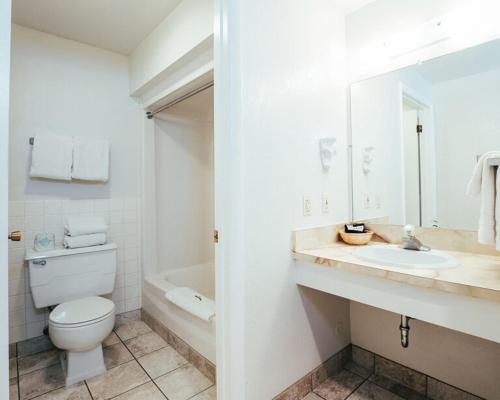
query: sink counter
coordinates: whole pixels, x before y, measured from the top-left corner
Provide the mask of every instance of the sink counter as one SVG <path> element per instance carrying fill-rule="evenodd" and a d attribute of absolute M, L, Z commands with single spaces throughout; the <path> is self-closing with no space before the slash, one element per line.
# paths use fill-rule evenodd
<path fill-rule="evenodd" d="M 492 246 L 478 245 L 476 232 L 423 228 L 417 228 L 417 238 L 434 249 L 444 251 L 459 265 L 448 269 L 420 269 L 390 265 L 356 256 L 352 253 L 361 247 L 348 245 L 339 240 L 339 232 L 345 225 L 339 224 L 314 228 L 295 230 L 292 236 L 292 253 L 296 262 L 291 272 L 296 285 L 322 292 L 450 329 L 500 343 L 500 293 L 500 253 Z M 398 245 L 401 238 L 401 227 L 371 223 L 367 228 L 375 232 L 372 243 L 364 247 Z"/>
<path fill-rule="evenodd" d="M 348 245 L 342 242 L 336 242 L 327 246 L 313 249 L 294 250 L 293 254 L 294 258 L 300 261 L 317 264 L 330 268 L 367 275 L 425 288 L 434 289 L 446 292 L 500 302 L 500 257 L 496 256 L 452 251 L 445 251 L 459 263 L 455 268 L 438 270 L 428 269 L 399 268 L 366 261 L 353 255 L 352 251 L 360 247 Z"/>

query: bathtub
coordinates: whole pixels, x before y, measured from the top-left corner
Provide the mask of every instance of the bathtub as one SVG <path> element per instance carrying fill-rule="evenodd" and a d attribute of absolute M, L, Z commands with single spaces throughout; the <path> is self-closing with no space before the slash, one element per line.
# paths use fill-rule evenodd
<path fill-rule="evenodd" d="M 215 271 L 213 263 L 207 263 L 145 276 L 144 281 L 142 307 L 150 314 L 210 361 L 215 364 L 215 318 L 210 322 L 205 322 L 180 308 L 165 299 L 165 292 L 173 288 L 185 286 L 193 289 L 210 299 L 215 300 Z"/>

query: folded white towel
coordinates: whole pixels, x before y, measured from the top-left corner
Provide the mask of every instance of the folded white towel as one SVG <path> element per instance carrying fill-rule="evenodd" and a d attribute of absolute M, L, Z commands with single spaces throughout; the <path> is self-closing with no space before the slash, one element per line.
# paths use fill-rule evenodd
<path fill-rule="evenodd" d="M 195 316 L 205 321 L 209 322 L 215 317 L 215 302 L 212 300 L 200 294 L 188 287 L 177 287 L 166 292 L 165 295 L 166 299 Z"/>
<path fill-rule="evenodd" d="M 76 236 L 93 234 L 98 233 L 106 233 L 108 229 L 107 225 L 103 218 L 95 217 L 69 217 L 66 221 L 64 226 L 65 230 L 65 234 L 71 236 Z"/>
<path fill-rule="evenodd" d="M 72 178 L 82 180 L 105 182 L 109 180 L 109 142 L 106 140 L 93 140 L 82 138 L 74 138 L 73 149 L 73 163 Z"/>
<path fill-rule="evenodd" d="M 64 239 L 63 244 L 65 248 L 78 248 L 94 246 L 98 245 L 102 245 L 106 243 L 106 234 L 102 233 L 94 234 L 75 236 L 77 237 L 65 236 Z"/>
<path fill-rule="evenodd" d="M 35 178 L 43 178 L 68 181 L 71 180 L 71 172 L 73 152 L 73 139 L 69 137 L 48 134 L 35 136 L 32 153 L 32 161 L 30 171 L 30 177 Z"/>
<path fill-rule="evenodd" d="M 495 244 L 498 251 L 500 251 L 500 176 L 497 166 L 491 166 L 489 160 L 495 158 L 500 158 L 500 151 L 493 151 L 485 154 L 479 159 L 467 188 L 467 194 L 473 196 L 481 195 L 481 199 L 478 236 L 478 241 L 483 244 Z"/>

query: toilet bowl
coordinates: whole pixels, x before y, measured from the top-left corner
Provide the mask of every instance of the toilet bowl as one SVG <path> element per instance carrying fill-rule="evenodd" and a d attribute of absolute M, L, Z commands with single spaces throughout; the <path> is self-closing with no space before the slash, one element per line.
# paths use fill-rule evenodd
<path fill-rule="evenodd" d="M 66 376 L 66 387 L 73 384 L 100 374 L 106 371 L 103 357 L 102 342 L 112 331 L 115 320 L 115 304 L 110 300 L 96 296 L 92 296 L 66 302 L 59 305 L 49 314 L 49 336 L 56 347 L 65 351 L 61 358 L 62 365 Z"/>

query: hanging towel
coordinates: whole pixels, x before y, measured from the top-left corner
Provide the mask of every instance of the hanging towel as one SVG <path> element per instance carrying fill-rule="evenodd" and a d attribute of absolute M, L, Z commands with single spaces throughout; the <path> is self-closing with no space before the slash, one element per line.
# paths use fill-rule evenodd
<path fill-rule="evenodd" d="M 49 134 L 35 136 L 32 153 L 32 159 L 30 171 L 30 177 L 35 178 L 44 178 L 48 179 L 70 181 L 71 175 L 73 144 L 73 138 Z"/>
<path fill-rule="evenodd" d="M 78 248 L 94 246 L 98 245 L 102 245 L 106 243 L 106 234 L 102 233 L 97 233 L 99 234 L 94 234 L 84 235 L 73 237 L 69 236 L 65 236 L 63 243 L 65 248 Z"/>
<path fill-rule="evenodd" d="M 166 299 L 195 316 L 205 321 L 210 322 L 215 315 L 215 302 L 212 300 L 200 294 L 188 287 L 177 287 L 168 291 L 165 294 Z"/>
<path fill-rule="evenodd" d="M 481 196 L 478 236 L 479 243 L 490 245 L 494 243 L 500 252 L 500 174 L 497 172 L 499 167 L 490 165 L 490 160 L 496 158 L 500 158 L 500 151 L 493 151 L 485 154 L 479 159 L 467 188 L 467 194 L 473 196 Z"/>
<path fill-rule="evenodd" d="M 109 178 L 109 142 L 106 140 L 93 140 L 75 137 L 73 145 L 73 163 L 72 178 L 74 179 L 91 181 L 106 182 Z"/>
<path fill-rule="evenodd" d="M 108 229 L 108 226 L 103 218 L 95 217 L 69 217 L 66 221 L 64 226 L 65 230 L 65 234 L 72 237 L 100 233 L 106 233 Z"/>

